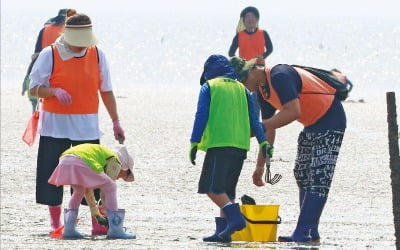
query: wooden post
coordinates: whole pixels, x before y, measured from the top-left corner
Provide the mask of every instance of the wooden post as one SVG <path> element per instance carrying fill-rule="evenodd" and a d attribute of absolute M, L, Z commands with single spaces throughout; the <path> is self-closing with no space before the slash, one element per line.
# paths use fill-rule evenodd
<path fill-rule="evenodd" d="M 396 106 L 396 100 L 394 92 L 386 92 L 387 106 L 387 112 L 388 132 L 389 146 L 390 162 L 391 176 L 392 196 L 393 208 L 394 222 L 396 242 L 396 249 L 400 249 L 400 166 L 399 143 L 399 139 L 397 119 Z"/>

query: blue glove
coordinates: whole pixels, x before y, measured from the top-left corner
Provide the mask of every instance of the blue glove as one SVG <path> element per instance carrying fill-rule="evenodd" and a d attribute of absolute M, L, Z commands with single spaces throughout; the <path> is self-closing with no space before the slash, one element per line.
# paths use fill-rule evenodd
<path fill-rule="evenodd" d="M 196 142 L 192 142 L 190 145 L 189 158 L 193 166 L 194 165 L 196 164 L 195 162 L 197 150 L 198 143 Z"/>
<path fill-rule="evenodd" d="M 273 145 L 272 147 L 268 142 L 269 141 L 262 141 L 264 142 L 260 143 L 260 149 L 264 158 L 268 157 L 267 156 L 267 154 L 269 158 L 272 158 L 274 151 Z"/>

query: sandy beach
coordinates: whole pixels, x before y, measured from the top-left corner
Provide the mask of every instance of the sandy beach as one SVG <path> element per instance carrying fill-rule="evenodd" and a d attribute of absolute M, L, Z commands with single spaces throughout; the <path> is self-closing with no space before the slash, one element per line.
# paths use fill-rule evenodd
<path fill-rule="evenodd" d="M 234 248 L 303 249 L 395 249 L 387 133 L 385 93 L 358 96 L 355 92 L 344 104 L 348 120 L 348 126 L 338 162 L 329 198 L 321 219 L 320 229 L 322 240 L 321 245 L 305 245 L 274 243 L 252 243 L 206 244 L 201 239 L 214 231 L 214 218 L 219 212 L 204 195 L 197 194 L 197 183 L 205 153 L 199 152 L 196 166 L 190 165 L 187 156 L 189 141 L 198 94 L 198 85 L 194 84 L 183 88 L 154 86 L 121 88 L 115 90 L 122 124 L 127 134 L 126 144 L 135 157 L 135 183 L 118 182 L 118 207 L 126 209 L 125 226 L 128 232 L 137 234 L 137 240 L 106 240 L 102 237 L 79 240 L 55 240 L 48 237 L 49 228 L 47 207 L 35 203 L 35 181 L 37 142 L 30 148 L 22 142 L 21 136 L 30 115 L 30 105 L 25 97 L 21 97 L 16 85 L 1 89 L 1 249 L 7 249 L 220 249 L 230 246 Z M 252 196 L 258 204 L 279 204 L 282 223 L 278 227 L 278 235 L 290 234 L 294 228 L 298 213 L 297 189 L 292 172 L 296 149 L 297 135 L 302 128 L 297 122 L 278 130 L 271 172 L 283 174 L 282 180 L 274 186 L 256 187 L 250 181 L 256 158 L 257 146 L 254 138 L 236 191 L 239 196 L 246 194 Z M 113 140 L 111 123 L 102 105 L 101 110 L 101 126 L 105 133 L 101 140 L 102 144 L 112 147 L 117 144 Z M 81 232 L 90 234 L 90 215 L 86 213 L 79 222 L 78 228 Z M 64 208 L 69 200 L 69 188 L 64 188 Z M 80 214 L 88 211 L 87 207 L 81 206 Z"/>

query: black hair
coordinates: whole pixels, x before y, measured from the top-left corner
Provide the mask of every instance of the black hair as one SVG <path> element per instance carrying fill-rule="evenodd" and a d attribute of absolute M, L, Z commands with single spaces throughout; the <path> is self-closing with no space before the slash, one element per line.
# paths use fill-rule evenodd
<path fill-rule="evenodd" d="M 247 13 L 250 12 L 254 13 L 254 14 L 258 20 L 260 16 L 258 9 L 252 6 L 249 6 L 242 10 L 241 14 L 240 12 L 240 17 L 243 18 L 244 18 Z"/>
<path fill-rule="evenodd" d="M 91 24 L 91 20 L 87 15 L 83 14 L 79 13 L 81 14 L 76 14 L 72 16 L 68 17 L 67 22 L 66 20 L 66 25 L 87 25 Z"/>

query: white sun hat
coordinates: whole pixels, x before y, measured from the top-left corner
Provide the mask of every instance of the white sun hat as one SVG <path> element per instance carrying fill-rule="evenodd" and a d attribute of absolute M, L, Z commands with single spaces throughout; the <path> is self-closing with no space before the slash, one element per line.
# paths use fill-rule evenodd
<path fill-rule="evenodd" d="M 134 161 L 131 155 L 128 153 L 127 148 L 126 146 L 120 145 L 117 147 L 116 153 L 118 157 L 121 164 L 121 170 L 125 171 L 129 171 L 129 173 L 126 178 L 124 178 L 125 181 L 130 182 L 134 181 L 134 176 L 133 171 Z"/>
<path fill-rule="evenodd" d="M 94 46 L 98 44 L 98 41 L 92 29 L 92 24 L 88 24 L 86 25 L 66 25 L 65 27 L 63 36 L 66 43 L 72 46 L 83 47 L 89 47 Z"/>

